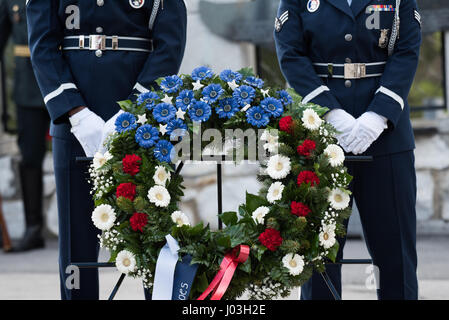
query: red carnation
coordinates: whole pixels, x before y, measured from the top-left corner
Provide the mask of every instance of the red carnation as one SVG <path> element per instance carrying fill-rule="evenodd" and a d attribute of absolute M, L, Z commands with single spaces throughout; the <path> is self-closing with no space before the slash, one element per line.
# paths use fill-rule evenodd
<path fill-rule="evenodd" d="M 140 166 L 142 159 L 138 156 L 134 154 L 132 155 L 127 155 L 123 158 L 122 163 L 124 172 L 134 176 L 135 175 L 140 171 Z"/>
<path fill-rule="evenodd" d="M 133 201 L 136 194 L 136 187 L 134 184 L 130 183 L 122 183 L 117 187 L 116 196 L 117 198 L 122 197 L 124 197 L 129 199 L 132 201 Z"/>
<path fill-rule="evenodd" d="M 310 183 L 311 186 L 315 186 L 319 185 L 320 181 L 318 177 L 314 172 L 310 171 L 303 171 L 298 175 L 297 182 L 298 186 L 301 186 L 302 183 Z"/>
<path fill-rule="evenodd" d="M 279 122 L 279 126 L 280 130 L 288 133 L 292 133 L 292 130 L 293 120 L 291 116 L 285 116 L 287 117 L 283 117 Z"/>
<path fill-rule="evenodd" d="M 148 221 L 148 216 L 144 213 L 134 213 L 132 217 L 130 218 L 130 222 L 131 228 L 135 231 L 139 230 L 142 232 L 143 232 L 143 228 L 147 225 Z"/>
<path fill-rule="evenodd" d="M 278 247 L 282 244 L 283 240 L 278 230 L 270 228 L 267 228 L 263 233 L 259 235 L 259 240 L 265 247 L 271 251 L 276 251 Z"/>
<path fill-rule="evenodd" d="M 316 148 L 316 144 L 315 141 L 307 139 L 301 144 L 301 145 L 297 147 L 297 150 L 298 154 L 308 157 L 310 157 L 312 150 L 313 152 Z"/>
<path fill-rule="evenodd" d="M 306 217 L 311 212 L 310 208 L 306 205 L 300 202 L 293 201 L 291 204 L 291 213 L 299 217 Z"/>

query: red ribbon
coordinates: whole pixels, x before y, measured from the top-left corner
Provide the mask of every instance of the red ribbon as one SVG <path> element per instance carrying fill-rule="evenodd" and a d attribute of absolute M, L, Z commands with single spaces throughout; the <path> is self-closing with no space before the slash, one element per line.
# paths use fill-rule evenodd
<path fill-rule="evenodd" d="M 227 253 L 221 263 L 219 271 L 212 281 L 209 286 L 197 300 L 203 300 L 213 291 L 212 296 L 210 300 L 220 300 L 225 293 L 232 279 L 236 269 L 239 263 L 244 263 L 248 259 L 250 251 L 250 247 L 246 245 L 239 245 L 238 247 L 234 248 L 231 252 Z"/>

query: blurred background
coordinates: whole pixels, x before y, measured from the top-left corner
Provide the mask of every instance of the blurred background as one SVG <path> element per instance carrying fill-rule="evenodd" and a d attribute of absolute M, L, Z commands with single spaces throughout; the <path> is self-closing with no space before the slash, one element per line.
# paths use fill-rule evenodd
<path fill-rule="evenodd" d="M 449 2 L 445 0 L 418 0 L 423 23 L 424 38 L 418 72 L 409 99 L 412 109 L 412 121 L 417 144 L 416 161 L 418 188 L 418 234 L 420 299 L 449 299 L 449 250 L 447 245 L 449 238 L 449 104 Z M 285 86 L 276 58 L 272 33 L 279 0 L 186 0 L 188 11 L 188 39 L 186 52 L 181 72 L 188 73 L 197 66 L 208 65 L 218 72 L 226 68 L 235 69 L 250 66 L 271 85 Z M 43 189 L 46 248 L 23 253 L 7 254 L 0 253 L 0 299 L 58 299 L 57 252 L 57 211 L 51 147 L 51 137 L 47 137 L 48 151 L 43 165 L 44 179 Z M 2 70 L 3 124 L 0 129 L 0 194 L 3 200 L 2 207 L 10 236 L 14 239 L 21 239 L 25 228 L 23 201 L 18 171 L 20 159 L 15 132 L 17 125 L 13 90 L 16 55 L 15 44 L 11 42 L 5 50 Z M 217 227 L 216 174 L 214 165 L 191 166 L 187 165 L 183 171 L 187 188 L 182 208 L 195 223 L 201 220 L 210 222 L 213 227 Z M 238 166 L 224 165 L 224 210 L 235 210 L 244 198 L 245 191 L 257 193 L 258 185 L 255 176 L 259 167 L 253 164 L 245 164 Z M 376 293 L 365 284 L 369 275 L 366 266 L 349 266 L 344 268 L 344 282 L 343 299 L 376 299 Z M 356 207 L 348 230 L 351 240 L 345 250 L 346 258 L 368 258 Z M 116 298 L 123 299 L 143 299 L 139 281 L 127 280 Z M 106 297 L 119 276 L 114 270 L 101 271 L 102 297 Z M 107 259 L 107 253 L 102 253 L 102 260 Z M 289 298 L 297 299 L 297 292 Z"/>

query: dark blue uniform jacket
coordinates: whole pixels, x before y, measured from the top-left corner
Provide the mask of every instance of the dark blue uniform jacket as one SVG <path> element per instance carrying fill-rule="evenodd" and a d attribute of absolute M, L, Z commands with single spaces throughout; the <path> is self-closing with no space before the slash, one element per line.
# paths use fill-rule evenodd
<path fill-rule="evenodd" d="M 68 111 L 77 106 L 87 106 L 106 121 L 120 109 L 115 101 L 135 98 L 135 94 L 149 90 L 156 79 L 163 76 L 175 74 L 179 71 L 186 43 L 186 8 L 183 0 L 163 0 L 160 6 L 151 31 L 150 24 L 154 0 L 29 0 L 27 4 L 27 12 L 31 57 L 39 85 L 53 123 L 51 135 L 62 138 L 73 138 L 67 118 Z M 118 44 L 119 50 L 71 50 L 66 48 L 81 46 L 78 36 L 84 36 L 84 47 L 88 47 L 90 35 L 103 35 L 109 37 L 105 45 L 111 47 L 111 37 L 119 36 Z M 147 48 L 144 40 L 135 40 L 135 38 L 153 40 L 154 51 L 150 52 L 123 49 Z M 71 42 L 66 42 L 65 37 L 72 37 Z"/>
<path fill-rule="evenodd" d="M 366 154 L 375 155 L 389 154 L 414 149 L 413 133 L 409 117 L 410 111 L 407 99 L 417 67 L 421 40 L 421 22 L 416 0 L 402 0 L 399 12 L 400 22 L 399 37 L 395 45 L 393 54 L 389 56 L 387 46 L 381 44 L 382 34 L 391 37 L 395 15 L 396 0 L 353 0 L 351 8 L 345 0 L 281 0 L 278 15 L 275 37 L 280 66 L 289 84 L 306 100 L 332 109 L 342 108 L 357 118 L 366 111 L 372 111 L 387 118 L 390 126 L 373 145 L 367 150 Z M 340 78 L 345 63 L 363 63 L 372 65 L 366 67 L 368 73 L 374 76 L 357 79 Z M 333 63 L 331 68 L 324 66 Z"/>

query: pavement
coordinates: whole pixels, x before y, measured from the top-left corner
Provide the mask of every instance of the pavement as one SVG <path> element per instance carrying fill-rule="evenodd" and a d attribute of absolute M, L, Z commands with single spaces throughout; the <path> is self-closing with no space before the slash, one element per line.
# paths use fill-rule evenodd
<path fill-rule="evenodd" d="M 19 254 L 5 254 L 0 251 L 0 300 L 59 300 L 58 253 L 56 240 L 50 240 L 45 249 Z M 418 239 L 418 248 L 419 262 L 418 273 L 420 290 L 419 299 L 445 300 L 449 298 L 449 236 L 443 236 L 423 237 Z M 374 290 L 366 286 L 368 277 L 367 266 L 355 265 L 343 266 L 343 300 L 376 300 L 376 294 Z M 141 281 L 130 278 L 126 278 L 115 299 L 124 300 L 143 300 L 143 291 Z M 114 268 L 100 270 L 100 299 L 107 299 L 120 275 Z M 363 240 L 352 239 L 348 240 L 345 250 L 345 258 L 365 258 L 369 257 Z M 108 257 L 107 252 L 101 252 L 99 261 L 106 261 Z M 293 300 L 298 299 L 299 290 L 295 291 L 288 299 Z"/>

